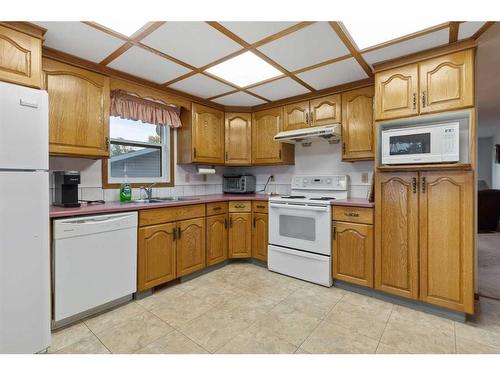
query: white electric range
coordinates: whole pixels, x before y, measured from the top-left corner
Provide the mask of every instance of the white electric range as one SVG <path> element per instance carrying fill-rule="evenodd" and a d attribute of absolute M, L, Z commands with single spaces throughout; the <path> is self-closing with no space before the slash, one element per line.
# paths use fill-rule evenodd
<path fill-rule="evenodd" d="M 315 283 L 326 286 L 332 286 L 331 264 L 332 258 L 331 229 L 332 225 L 331 201 L 335 199 L 343 199 L 348 197 L 348 178 L 344 175 L 323 175 L 319 176 L 293 176 L 291 194 L 286 196 L 274 197 L 269 198 L 269 231 L 268 266 L 270 270 Z"/>

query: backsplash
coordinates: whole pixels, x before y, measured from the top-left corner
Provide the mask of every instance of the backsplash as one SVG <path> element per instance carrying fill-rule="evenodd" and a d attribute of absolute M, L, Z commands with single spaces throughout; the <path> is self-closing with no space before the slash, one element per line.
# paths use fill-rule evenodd
<path fill-rule="evenodd" d="M 313 143 L 311 147 L 296 146 L 295 165 L 289 166 L 230 167 L 216 167 L 216 175 L 206 175 L 206 182 L 203 175 L 196 174 L 196 165 L 175 165 L 175 187 L 169 188 L 153 188 L 153 195 L 159 197 L 216 194 L 222 193 L 222 175 L 227 174 L 247 173 L 255 175 L 257 180 L 257 191 L 262 191 L 269 175 L 274 175 L 274 181 L 269 183 L 266 192 L 282 194 L 289 194 L 291 179 L 294 174 L 312 175 L 317 174 L 347 174 L 349 178 L 349 193 L 350 197 L 366 198 L 371 184 L 373 165 L 373 161 L 347 162 L 341 162 L 341 144 L 330 144 L 326 142 L 321 141 Z M 119 189 L 102 189 L 101 161 L 79 158 L 49 157 L 49 170 L 77 170 L 81 172 L 80 199 L 89 200 L 103 199 L 107 201 L 119 201 Z M 139 198 L 141 190 L 135 187 L 132 191 L 133 198 Z M 362 172 L 368 172 L 368 183 L 362 183 Z"/>

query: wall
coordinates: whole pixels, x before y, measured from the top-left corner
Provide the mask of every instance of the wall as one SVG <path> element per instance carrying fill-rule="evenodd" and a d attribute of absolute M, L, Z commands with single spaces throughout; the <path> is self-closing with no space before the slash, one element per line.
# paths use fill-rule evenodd
<path fill-rule="evenodd" d="M 295 166 L 239 167 L 216 167 L 216 175 L 208 175 L 205 182 L 204 176 L 196 174 L 196 165 L 175 165 L 175 188 L 155 188 L 152 195 L 161 197 L 174 196 L 215 194 L 222 193 L 222 175 L 227 174 L 247 173 L 257 175 L 257 190 L 262 190 L 266 181 L 270 175 L 274 175 L 275 180 L 268 185 L 266 192 L 285 194 L 289 194 L 291 178 L 295 174 L 313 175 L 318 174 L 348 174 L 350 186 L 349 191 L 351 197 L 367 197 L 369 187 L 371 183 L 373 165 L 372 161 L 350 163 L 341 161 L 341 143 L 331 145 L 324 141 L 313 142 L 311 147 L 296 146 Z M 107 201 L 119 201 L 119 189 L 102 189 L 101 161 L 77 158 L 50 157 L 49 164 L 50 170 L 77 170 L 81 172 L 80 199 L 89 200 L 103 199 Z M 368 183 L 361 183 L 361 172 L 369 172 Z M 132 190 L 133 198 L 139 198 L 140 192 L 138 188 Z"/>
<path fill-rule="evenodd" d="M 478 138 L 478 156 L 477 160 L 478 166 L 478 175 L 477 177 L 478 181 L 485 181 L 487 185 L 490 189 L 492 186 L 492 170 L 493 166 L 492 159 L 494 158 L 493 147 L 493 137 L 487 137 L 483 138 Z"/>

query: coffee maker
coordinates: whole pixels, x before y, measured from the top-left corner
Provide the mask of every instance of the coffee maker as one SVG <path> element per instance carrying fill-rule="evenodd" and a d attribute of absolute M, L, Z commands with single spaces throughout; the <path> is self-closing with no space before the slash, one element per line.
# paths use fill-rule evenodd
<path fill-rule="evenodd" d="M 54 185 L 54 190 L 53 205 L 57 206 L 66 207 L 80 207 L 79 199 L 78 194 L 78 186 L 80 182 L 80 171 L 53 171 Z"/>

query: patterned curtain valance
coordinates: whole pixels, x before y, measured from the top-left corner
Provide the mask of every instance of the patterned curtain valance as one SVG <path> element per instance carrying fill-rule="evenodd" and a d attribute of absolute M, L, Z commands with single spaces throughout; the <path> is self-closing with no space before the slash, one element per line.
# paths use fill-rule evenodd
<path fill-rule="evenodd" d="M 134 94 L 121 90 L 111 90 L 111 102 L 110 115 L 119 117 L 125 119 L 136 120 L 157 125 L 169 126 L 173 128 L 177 128 L 182 126 L 180 118 L 180 108 L 175 105 L 168 104 L 147 98 L 142 98 Z"/>

